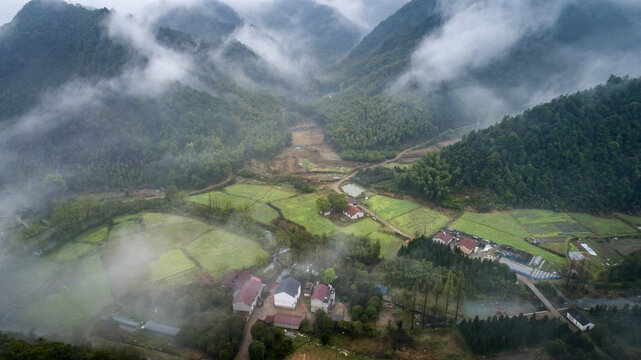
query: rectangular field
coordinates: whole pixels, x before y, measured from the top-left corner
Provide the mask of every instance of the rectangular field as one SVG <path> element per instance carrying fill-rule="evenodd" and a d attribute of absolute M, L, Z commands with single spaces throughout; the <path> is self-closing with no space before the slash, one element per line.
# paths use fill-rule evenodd
<path fill-rule="evenodd" d="M 636 226 L 638 230 L 640 226 L 641 228 L 641 217 L 639 216 L 635 216 L 619 213 L 615 215 L 620 218 L 625 221 L 626 221 L 635 226 Z"/>
<path fill-rule="evenodd" d="M 601 235 L 616 235 L 633 234 L 638 233 L 638 231 L 616 218 L 601 218 L 582 213 L 570 213 L 577 221 L 595 233 Z"/>
<path fill-rule="evenodd" d="M 365 236 L 371 233 L 376 231 L 381 228 L 381 225 L 377 222 L 368 217 L 361 219 L 354 223 L 348 226 L 338 228 L 338 232 L 355 235 L 360 237 Z"/>
<path fill-rule="evenodd" d="M 549 210 L 529 209 L 521 209 L 517 210 L 513 210 L 512 215 L 522 224 L 550 223 L 557 222 L 575 222 L 571 217 L 564 213 L 557 212 Z"/>
<path fill-rule="evenodd" d="M 151 280 L 154 282 L 166 279 L 188 271 L 192 271 L 197 269 L 195 264 L 179 249 L 173 249 L 161 254 L 159 258 L 151 263 L 150 266 Z"/>
<path fill-rule="evenodd" d="M 319 214 L 319 213 L 316 207 L 316 200 L 319 195 L 313 194 L 306 194 L 279 201 L 274 203 L 283 213 L 286 218 L 306 228 L 310 232 L 317 235 L 334 232 L 336 230 L 336 226 L 331 221 Z"/>
<path fill-rule="evenodd" d="M 235 184 L 225 188 L 225 192 L 231 195 L 245 198 L 257 201 L 262 201 L 267 202 L 281 200 L 296 195 L 295 191 L 288 191 L 281 187 L 265 185 Z"/>
<path fill-rule="evenodd" d="M 203 235 L 187 246 L 186 249 L 212 277 L 217 278 L 223 276 L 232 268 L 247 268 L 264 263 L 269 259 L 269 254 L 259 246 L 256 242 L 221 229 L 217 229 Z"/>
<path fill-rule="evenodd" d="M 502 231 L 471 221 L 466 218 L 467 213 L 455 221 L 451 226 L 452 228 L 490 240 L 502 245 L 510 245 L 517 249 L 521 250 L 525 252 L 540 256 L 549 262 L 556 265 L 563 265 L 566 261 L 559 256 L 546 251 L 512 235 Z"/>
<path fill-rule="evenodd" d="M 69 295 L 61 293 L 54 293 L 39 300 L 23 312 L 18 315 L 19 320 L 38 328 L 43 327 L 47 329 L 56 331 L 58 334 L 65 335 L 77 326 L 81 326 L 87 324 L 92 318 L 81 309 Z"/>
<path fill-rule="evenodd" d="M 372 240 L 376 241 L 376 240 L 380 241 L 381 247 L 381 257 L 388 259 L 396 257 L 399 249 L 405 244 L 405 240 L 393 234 L 387 232 L 383 230 L 380 230 L 369 234 L 367 237 Z"/>
<path fill-rule="evenodd" d="M 484 213 L 473 213 L 467 212 L 463 217 L 470 221 L 478 223 L 495 229 L 515 236 L 516 237 L 521 239 L 529 236 L 528 232 L 511 214 L 506 212 Z"/>
<path fill-rule="evenodd" d="M 235 209 L 239 209 L 243 207 L 251 206 L 255 202 L 252 200 L 232 195 L 222 192 L 217 191 L 188 197 L 188 200 L 197 203 L 204 205 L 210 205 L 210 196 L 213 203 L 217 206 L 224 207 L 228 206 Z"/>
<path fill-rule="evenodd" d="M 109 229 L 107 226 L 101 226 L 103 227 L 96 228 L 88 231 L 78 236 L 74 241 L 81 242 L 95 244 L 102 242 L 107 236 Z"/>
<path fill-rule="evenodd" d="M 375 195 L 364 201 L 373 212 L 378 216 L 388 221 L 396 217 L 415 209 L 419 207 L 418 204 L 408 201 L 393 198 L 381 195 Z"/>
<path fill-rule="evenodd" d="M 195 221 L 187 217 L 180 216 L 162 213 L 142 213 L 141 218 L 143 223 L 146 228 L 162 226 L 192 222 Z"/>
<path fill-rule="evenodd" d="M 430 235 L 435 233 L 446 225 L 450 219 L 448 216 L 428 208 L 425 207 L 421 207 L 401 215 L 390 220 L 390 223 L 407 234 L 412 235 L 422 235 L 420 234 Z"/>
<path fill-rule="evenodd" d="M 624 238 L 619 238 L 615 240 L 611 240 L 609 245 L 622 255 L 628 255 L 637 251 L 641 250 L 641 238 L 629 237 Z"/>
<path fill-rule="evenodd" d="M 53 253 L 48 256 L 49 259 L 58 262 L 69 262 L 77 260 L 83 255 L 96 246 L 93 244 L 87 243 L 73 242 L 69 242 L 58 249 Z"/>

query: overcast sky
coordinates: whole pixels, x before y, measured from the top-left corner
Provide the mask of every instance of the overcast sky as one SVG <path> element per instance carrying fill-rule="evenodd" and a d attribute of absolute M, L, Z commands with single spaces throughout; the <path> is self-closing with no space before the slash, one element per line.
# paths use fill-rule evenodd
<path fill-rule="evenodd" d="M 317 2 L 334 6 L 345 16 L 361 27 L 369 30 L 385 18 L 393 13 L 410 0 L 317 0 Z M 136 14 L 152 3 L 162 2 L 169 3 L 193 3 L 201 0 L 64 0 L 70 3 L 74 3 L 81 4 L 88 7 L 115 9 L 124 12 Z M 0 0 L 0 25 L 9 22 L 28 0 Z M 273 0 L 218 0 L 231 6 L 241 13 L 244 10 L 253 10 L 265 3 Z"/>

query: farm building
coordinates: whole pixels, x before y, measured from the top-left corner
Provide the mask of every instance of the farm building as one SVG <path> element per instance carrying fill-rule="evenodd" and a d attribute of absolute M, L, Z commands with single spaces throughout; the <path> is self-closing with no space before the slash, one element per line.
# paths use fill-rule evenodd
<path fill-rule="evenodd" d="M 228 272 L 228 273 L 225 277 L 222 282 L 222 286 L 229 289 L 236 290 L 240 289 L 245 282 L 250 278 L 250 274 L 249 270 L 233 269 Z"/>
<path fill-rule="evenodd" d="M 311 311 L 315 313 L 318 309 L 325 311 L 323 312 L 328 312 L 329 307 L 332 306 L 335 300 L 335 294 L 333 289 L 329 286 L 325 284 L 320 284 L 315 286 L 311 298 Z"/>
<path fill-rule="evenodd" d="M 436 234 L 435 234 L 432 239 L 433 241 L 443 243 L 441 244 L 449 245 L 454 238 L 454 236 L 448 233 L 444 232 L 440 232 Z"/>
<path fill-rule="evenodd" d="M 462 238 L 456 245 L 463 253 L 469 255 L 475 252 L 476 250 L 476 243 L 474 240 L 467 238 Z"/>
<path fill-rule="evenodd" d="M 596 325 L 590 321 L 587 317 L 578 311 L 574 309 L 569 309 L 567 313 L 566 312 L 566 317 L 578 328 L 582 331 L 590 330 Z"/>
<path fill-rule="evenodd" d="M 254 309 L 255 307 L 262 288 L 262 283 L 260 279 L 252 276 L 249 280 L 246 281 L 235 295 L 233 301 L 233 312 L 239 315 L 249 317 Z"/>
<path fill-rule="evenodd" d="M 112 315 L 112 320 L 121 325 L 132 328 L 137 329 L 140 327 L 141 323 L 129 318 L 126 318 L 118 315 L 114 315 L 113 317 Z"/>
<path fill-rule="evenodd" d="M 297 330 L 300 326 L 302 319 L 302 317 L 297 315 L 280 313 L 280 312 L 274 316 L 273 325 L 279 327 L 288 329 Z"/>
<path fill-rule="evenodd" d="M 347 209 L 343 212 L 346 216 L 353 220 L 359 219 L 364 217 L 364 212 L 356 207 L 352 205 L 348 205 Z"/>
<path fill-rule="evenodd" d="M 281 280 L 274 293 L 274 306 L 279 307 L 291 309 L 295 309 L 297 304 L 298 299 L 301 293 L 301 283 L 292 277 Z"/>
<path fill-rule="evenodd" d="M 152 321 L 147 321 L 145 325 L 141 327 L 141 329 L 159 334 L 172 337 L 175 337 L 180 330 L 179 328 L 174 327 Z"/>

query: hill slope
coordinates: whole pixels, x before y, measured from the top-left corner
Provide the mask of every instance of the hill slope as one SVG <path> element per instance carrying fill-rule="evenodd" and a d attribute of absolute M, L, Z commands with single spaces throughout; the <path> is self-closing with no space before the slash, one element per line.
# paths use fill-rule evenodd
<path fill-rule="evenodd" d="M 641 199 L 641 153 L 638 148 L 641 141 L 641 79 L 623 79 L 612 76 L 606 85 L 568 96 L 563 96 L 527 111 L 521 115 L 506 118 L 500 123 L 487 129 L 471 133 L 462 141 L 446 148 L 439 154 L 430 154 L 398 177 L 399 187 L 433 201 L 447 202 L 454 194 L 462 192 L 476 194 L 480 191 L 489 190 L 503 203 L 508 205 L 595 211 L 638 210 Z"/>

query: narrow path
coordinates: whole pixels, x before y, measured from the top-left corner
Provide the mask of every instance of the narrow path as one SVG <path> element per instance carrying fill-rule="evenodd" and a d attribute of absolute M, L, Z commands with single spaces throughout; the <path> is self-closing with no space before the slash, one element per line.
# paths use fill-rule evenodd
<path fill-rule="evenodd" d="M 231 182 L 233 178 L 233 174 L 231 171 L 226 178 L 222 181 L 218 183 L 210 185 L 202 189 L 193 191 L 188 194 L 191 196 L 197 195 L 212 191 Z"/>
<path fill-rule="evenodd" d="M 565 317 L 560 314 L 560 313 L 546 297 L 539 291 L 531 280 L 525 276 L 521 275 L 522 274 L 517 274 L 518 280 L 525 284 L 534 294 L 546 307 L 553 316 L 564 321 L 570 325 L 570 329 L 575 332 L 579 330 Z"/>
<path fill-rule="evenodd" d="M 372 211 L 367 208 L 363 207 L 360 207 L 360 209 L 367 213 L 370 217 L 375 218 L 384 225 L 389 228 L 396 233 L 409 240 L 413 240 L 415 238 L 403 232 L 397 228 L 387 221 L 381 218 L 376 216 Z"/>

